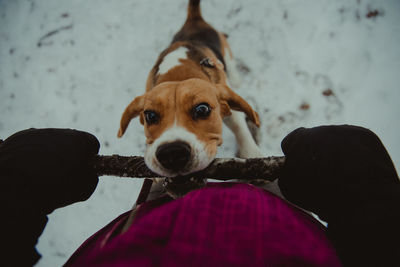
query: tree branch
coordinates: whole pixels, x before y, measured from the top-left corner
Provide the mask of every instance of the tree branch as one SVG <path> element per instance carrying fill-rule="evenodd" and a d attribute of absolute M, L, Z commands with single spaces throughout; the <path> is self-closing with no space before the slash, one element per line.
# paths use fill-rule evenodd
<path fill-rule="evenodd" d="M 196 173 L 193 173 L 185 177 L 170 178 L 170 180 L 186 180 L 190 178 L 207 178 L 221 180 L 228 180 L 237 179 L 249 181 L 260 180 L 265 180 L 272 181 L 279 177 L 279 175 L 285 161 L 285 157 L 268 157 L 266 158 L 252 158 L 248 159 L 232 158 L 217 158 L 205 169 Z M 149 178 L 163 178 L 159 175 L 154 173 L 145 166 L 143 157 L 133 156 L 129 157 L 116 155 L 106 156 L 96 155 L 92 162 L 94 169 L 99 176 L 106 175 L 124 177 Z"/>

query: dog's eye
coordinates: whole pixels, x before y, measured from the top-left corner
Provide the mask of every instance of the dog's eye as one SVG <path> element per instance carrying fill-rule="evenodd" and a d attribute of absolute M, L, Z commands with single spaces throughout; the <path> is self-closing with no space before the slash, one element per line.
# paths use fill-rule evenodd
<path fill-rule="evenodd" d="M 202 119 L 206 118 L 210 115 L 211 111 L 211 107 L 206 103 L 201 103 L 193 107 L 192 115 L 194 119 Z"/>
<path fill-rule="evenodd" d="M 145 112 L 144 110 L 145 119 L 148 125 L 156 124 L 159 120 L 159 114 L 154 111 L 150 110 L 146 110 Z"/>

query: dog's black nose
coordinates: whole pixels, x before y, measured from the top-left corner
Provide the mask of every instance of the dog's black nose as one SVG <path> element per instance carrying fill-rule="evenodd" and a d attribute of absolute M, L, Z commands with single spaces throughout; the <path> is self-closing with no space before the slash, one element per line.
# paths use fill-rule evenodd
<path fill-rule="evenodd" d="M 184 169 L 189 160 L 191 156 L 191 150 L 189 145 L 185 142 L 177 141 L 178 142 L 167 143 L 162 145 L 158 147 L 156 152 L 156 156 L 161 165 L 168 170 L 177 171 Z"/>

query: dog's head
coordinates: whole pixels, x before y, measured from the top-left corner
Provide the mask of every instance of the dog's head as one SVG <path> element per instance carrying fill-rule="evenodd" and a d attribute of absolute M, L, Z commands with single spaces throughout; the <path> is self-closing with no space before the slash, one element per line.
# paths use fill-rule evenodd
<path fill-rule="evenodd" d="M 122 136 L 126 130 L 131 119 L 140 116 L 140 122 L 145 126 L 146 143 L 145 162 L 152 171 L 163 176 L 171 177 L 188 174 L 206 168 L 214 158 L 217 152 L 217 147 L 222 144 L 222 118 L 231 114 L 231 109 L 244 112 L 247 116 L 251 120 L 258 126 L 260 122 L 258 115 L 243 98 L 236 94 L 227 85 L 218 85 L 196 78 L 178 82 L 163 82 L 144 94 L 135 98 L 128 106 L 122 115 L 118 137 Z"/>

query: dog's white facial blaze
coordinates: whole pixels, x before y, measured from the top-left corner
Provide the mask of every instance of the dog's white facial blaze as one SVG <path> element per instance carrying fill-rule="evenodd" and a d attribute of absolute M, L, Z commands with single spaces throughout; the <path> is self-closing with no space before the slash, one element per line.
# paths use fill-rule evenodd
<path fill-rule="evenodd" d="M 145 162 L 149 169 L 158 174 L 163 176 L 170 177 L 174 177 L 180 175 L 184 175 L 201 170 L 208 166 L 214 158 L 215 155 L 211 155 L 207 151 L 207 146 L 197 138 L 195 134 L 192 133 L 181 127 L 175 125 L 166 131 L 158 138 L 151 144 L 148 144 L 146 149 L 145 156 Z M 174 172 L 166 169 L 158 162 L 156 155 L 157 148 L 161 145 L 168 143 L 174 142 L 176 141 L 181 141 L 186 143 L 190 146 L 191 150 L 191 157 L 186 167 L 178 172 Z"/>
<path fill-rule="evenodd" d="M 167 54 L 163 59 L 159 66 L 158 74 L 164 74 L 168 72 L 171 69 L 182 64 L 179 59 L 186 59 L 188 50 L 186 47 L 181 46 L 177 49 Z"/>

